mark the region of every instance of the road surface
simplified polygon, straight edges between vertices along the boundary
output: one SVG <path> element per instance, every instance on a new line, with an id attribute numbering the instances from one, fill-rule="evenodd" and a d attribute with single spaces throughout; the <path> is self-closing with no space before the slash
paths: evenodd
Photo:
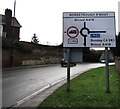
<path id="1" fill-rule="evenodd" d="M 3 93 L 3 107 L 9 107 L 16 104 L 16 102 L 17 102 L 34 93 L 34 92 L 39 90 L 47 86 L 48 85 L 52 84 L 62 79 L 66 78 L 67 72 L 67 68 L 65 67 L 61 67 L 61 66 L 57 64 L 57 65 L 44 66 L 37 68 L 17 69 L 19 70 L 17 70 L 3 71 L 2 79 L 3 79 L 2 83 Z M 89 69 L 98 67 L 102 66 L 106 66 L 104 64 L 96 63 L 91 63 L 93 64 L 88 63 L 84 64 L 79 64 L 75 67 L 71 67 L 71 76 L 77 73 L 83 73 L 83 71 L 89 70 Z"/>

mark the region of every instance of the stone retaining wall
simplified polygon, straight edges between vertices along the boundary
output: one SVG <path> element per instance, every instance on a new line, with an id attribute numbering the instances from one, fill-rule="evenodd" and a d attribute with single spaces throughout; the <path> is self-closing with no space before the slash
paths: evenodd
<path id="1" fill-rule="evenodd" d="M 62 58 L 42 58 L 38 60 L 24 60 L 22 61 L 22 65 L 38 65 L 51 64 L 56 64 L 60 63 L 61 59 Z"/>

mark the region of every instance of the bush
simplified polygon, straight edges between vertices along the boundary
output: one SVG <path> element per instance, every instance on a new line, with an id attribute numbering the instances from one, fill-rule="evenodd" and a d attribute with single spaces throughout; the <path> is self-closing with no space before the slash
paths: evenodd
<path id="1" fill-rule="evenodd" d="M 8 49 L 12 47 L 12 41 L 6 38 L 2 37 L 2 49 Z"/>
<path id="2" fill-rule="evenodd" d="M 31 53 L 33 49 L 32 45 L 31 47 L 30 44 L 23 43 L 18 41 L 13 41 L 6 38 L 2 38 L 2 49 L 17 49 L 17 50 L 22 52 L 25 53 Z"/>
<path id="3" fill-rule="evenodd" d="M 17 49 L 22 52 L 25 53 L 31 53 L 33 49 L 32 46 L 29 45 L 21 42 L 16 41 L 18 42 L 14 42 L 13 48 L 16 49 Z"/>
<path id="4" fill-rule="evenodd" d="M 99 62 L 100 58 L 102 54 L 102 51 L 100 51 L 90 50 L 90 62 Z"/>
<path id="5" fill-rule="evenodd" d="M 117 37 L 116 35 L 116 47 L 112 47 L 111 50 L 113 52 L 114 56 L 118 56 L 119 58 L 120 54 L 120 31 Z"/>

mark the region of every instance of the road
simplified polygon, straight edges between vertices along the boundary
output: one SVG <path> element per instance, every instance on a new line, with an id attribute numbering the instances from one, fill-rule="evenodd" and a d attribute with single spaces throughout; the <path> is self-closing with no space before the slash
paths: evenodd
<path id="1" fill-rule="evenodd" d="M 37 91 L 47 86 L 48 85 L 52 84 L 62 79 L 66 78 L 67 67 L 60 67 L 60 65 L 56 64 L 57 65 L 44 66 L 37 68 L 36 68 L 19 69 L 17 70 L 3 71 L 2 79 L 3 79 L 2 83 L 3 93 L 3 107 L 9 107 L 13 105 L 17 102 L 30 95 L 36 91 Z M 75 67 L 71 67 L 71 76 L 77 73 L 83 73 L 83 71 L 89 70 L 89 69 L 98 67 L 102 66 L 106 66 L 104 64 L 96 63 L 91 63 L 93 64 L 88 63 L 84 64 L 79 64 Z"/>

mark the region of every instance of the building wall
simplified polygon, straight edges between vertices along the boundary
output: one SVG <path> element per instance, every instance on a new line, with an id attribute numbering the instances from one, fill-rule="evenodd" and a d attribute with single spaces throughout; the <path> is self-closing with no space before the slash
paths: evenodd
<path id="1" fill-rule="evenodd" d="M 81 48 L 71 48 L 70 51 L 70 61 L 72 62 L 79 63 L 83 62 L 83 52 Z M 65 60 L 67 60 L 67 48 L 64 48 L 64 50 L 63 55 Z"/>
<path id="2" fill-rule="evenodd" d="M 3 31 L 7 33 L 6 36 L 6 37 L 11 39 L 12 37 L 12 26 L 11 28 L 12 20 L 12 11 L 10 9 L 6 9 L 5 12 L 5 26 Z"/>
<path id="3" fill-rule="evenodd" d="M 19 41 L 20 37 L 19 39 L 20 29 L 21 28 L 15 27 L 13 28 L 12 26 L 12 31 L 14 35 L 13 34 L 13 38 L 12 36 L 13 40 L 15 40 Z"/>
<path id="4" fill-rule="evenodd" d="M 20 37 L 19 39 L 20 29 L 19 27 L 13 27 L 15 28 L 11 27 L 9 29 L 9 33 L 8 30 L 6 31 L 6 25 L 3 25 L 3 33 L 5 34 L 6 33 L 6 38 L 14 40 L 19 41 Z M 9 35 L 8 36 L 8 34 L 9 34 Z M 5 35 L 4 34 L 4 36 L 5 36 Z"/>
<path id="5" fill-rule="evenodd" d="M 21 27 L 18 21 L 16 21 L 18 19 L 12 18 L 12 11 L 10 9 L 6 9 L 5 11 L 5 15 L 3 17 L 3 22 L 2 20 L 3 24 L 3 32 L 4 34 L 2 35 L 7 36 L 5 37 L 12 40 L 16 40 L 19 41 L 20 37 L 19 39 L 20 30 L 20 26 Z M 18 26 L 10 26 L 14 24 L 11 23 L 14 21 L 14 23 L 17 22 L 18 24 Z"/>
<path id="6" fill-rule="evenodd" d="M 74 50 L 71 54 L 71 62 L 74 62 L 78 63 L 83 62 L 83 55 L 82 51 L 77 51 L 79 52 L 75 51 L 74 53 Z"/>

